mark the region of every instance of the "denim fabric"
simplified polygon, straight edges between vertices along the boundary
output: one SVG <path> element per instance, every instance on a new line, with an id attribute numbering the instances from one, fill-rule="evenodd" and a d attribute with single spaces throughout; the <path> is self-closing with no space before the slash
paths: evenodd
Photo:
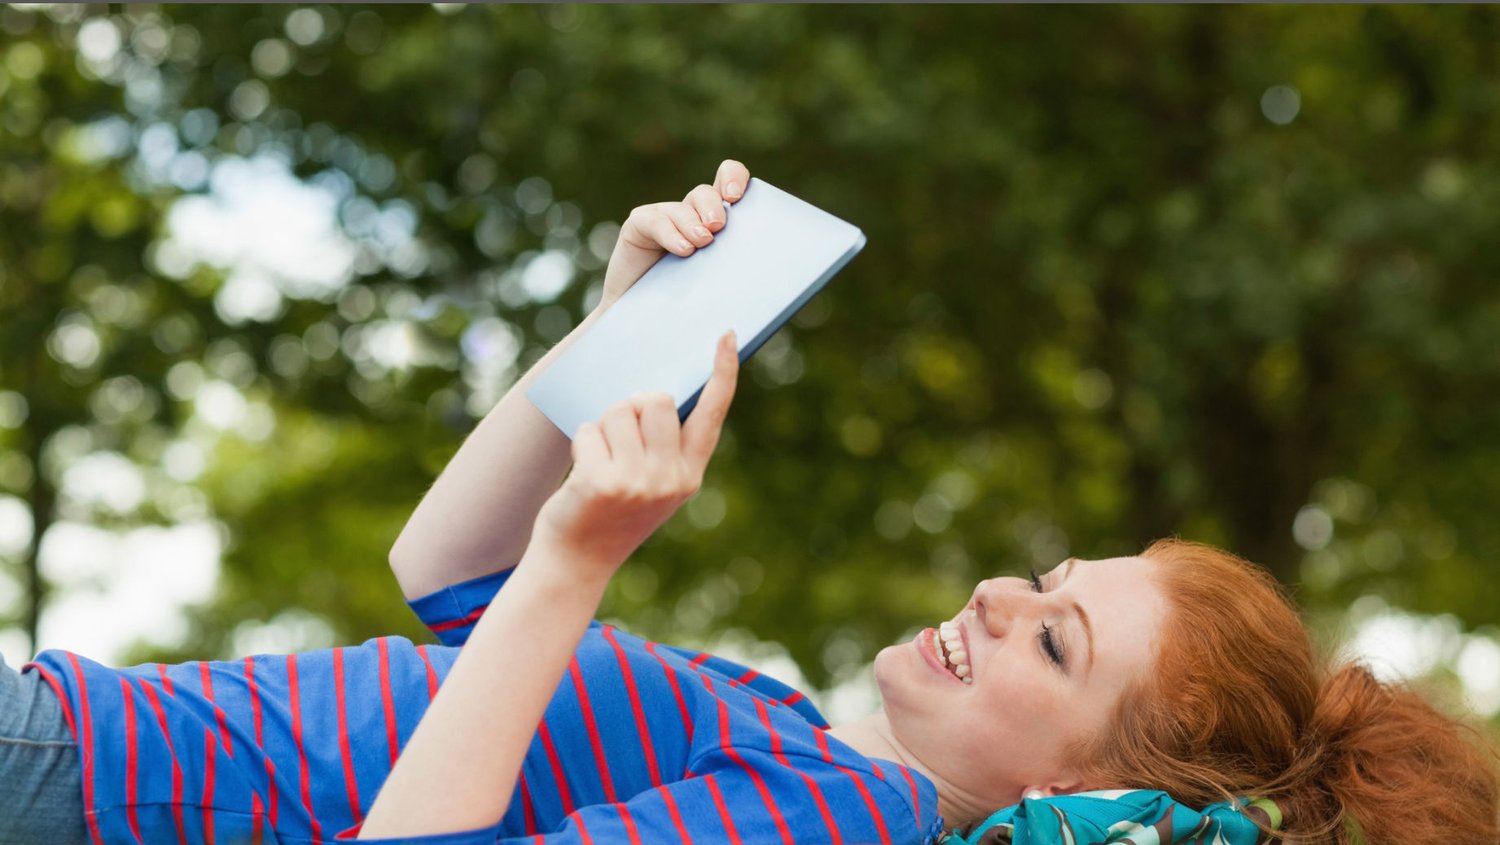
<path id="1" fill-rule="evenodd" d="M 86 842 L 79 755 L 56 694 L 36 672 L 19 673 L 0 658 L 0 845 L 69 845 Z"/>

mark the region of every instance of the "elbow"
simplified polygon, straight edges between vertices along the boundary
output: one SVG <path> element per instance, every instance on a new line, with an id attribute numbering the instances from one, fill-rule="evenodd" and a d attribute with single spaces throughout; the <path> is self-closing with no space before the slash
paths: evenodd
<path id="1" fill-rule="evenodd" d="M 409 548 L 410 543 L 403 543 L 404 533 L 392 546 L 387 557 L 388 564 L 405 598 L 410 601 L 432 591 L 423 588 L 421 575 L 422 569 L 417 562 L 417 556 L 413 554 Z"/>

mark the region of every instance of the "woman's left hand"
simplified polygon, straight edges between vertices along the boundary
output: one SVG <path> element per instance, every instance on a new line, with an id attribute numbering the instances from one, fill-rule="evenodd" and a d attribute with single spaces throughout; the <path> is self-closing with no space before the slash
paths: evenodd
<path id="1" fill-rule="evenodd" d="M 609 577 L 637 547 L 699 489 L 734 394 L 738 371 L 738 353 L 732 332 L 719 340 L 713 372 L 688 420 L 679 425 L 675 403 L 667 394 L 642 394 L 609 408 L 598 423 L 583 424 L 573 438 L 574 467 L 570 475 L 543 507 L 537 519 L 532 542 L 546 544 L 565 561 L 583 567 L 579 575 Z"/>
<path id="2" fill-rule="evenodd" d="M 606 308 L 615 301 L 668 252 L 684 258 L 712 242 L 716 234 L 728 224 L 724 203 L 738 203 L 749 183 L 750 174 L 745 165 L 735 160 L 724 160 L 719 166 L 713 184 L 702 184 L 691 190 L 682 201 L 652 203 L 634 208 L 622 227 L 606 271 L 600 309 Z"/>

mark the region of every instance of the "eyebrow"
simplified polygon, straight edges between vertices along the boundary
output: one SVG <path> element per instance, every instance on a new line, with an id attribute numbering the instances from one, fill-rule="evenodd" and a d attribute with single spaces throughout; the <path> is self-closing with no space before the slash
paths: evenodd
<path id="1" fill-rule="evenodd" d="M 1094 637 L 1089 615 L 1077 601 L 1073 601 L 1071 605 L 1078 617 L 1085 632 L 1088 649 L 1089 666 L 1086 672 L 1091 670 L 1094 660 Z M 1062 577 L 1065 582 L 1071 574 L 1074 566 L 1077 562 L 1077 558 L 1069 558 L 1064 565 L 1066 567 Z"/>

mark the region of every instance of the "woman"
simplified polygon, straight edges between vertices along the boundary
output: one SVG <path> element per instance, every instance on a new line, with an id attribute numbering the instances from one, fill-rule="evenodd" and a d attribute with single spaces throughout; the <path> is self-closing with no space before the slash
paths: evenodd
<path id="1" fill-rule="evenodd" d="M 47 805 L 4 823 L 12 842 L 320 842 L 342 836 L 405 842 L 927 842 L 1016 802 L 1108 787 L 1163 789 L 1192 807 L 1251 794 L 1275 801 L 1297 841 L 1495 842 L 1496 786 L 1493 758 L 1461 728 L 1410 695 L 1349 666 L 1323 678 L 1294 609 L 1262 571 L 1209 547 L 1168 540 L 1133 558 L 1065 562 L 1046 574 L 983 581 L 953 617 L 880 654 L 875 666 L 884 708 L 868 719 L 831 728 L 798 692 L 733 662 L 646 642 L 591 620 L 607 582 L 628 555 L 697 488 L 734 392 L 737 356 L 726 337 L 697 408 L 682 426 L 665 397 L 635 397 L 579 431 L 571 444 L 523 398 L 548 356 L 479 425 L 421 503 L 391 551 L 392 567 L 413 607 L 447 645 L 429 648 L 395 638 L 302 655 L 113 670 L 62 652 L 46 652 L 14 683 L 40 701 L 10 744 L 34 758 L 72 742 L 77 756 L 46 772 L 18 758 L 0 761 L 8 782 L 29 771 Z M 713 185 L 698 186 L 681 202 L 639 207 L 625 223 L 606 275 L 602 312 L 666 251 L 685 256 L 711 242 L 750 179 L 742 164 L 724 162 Z"/>

